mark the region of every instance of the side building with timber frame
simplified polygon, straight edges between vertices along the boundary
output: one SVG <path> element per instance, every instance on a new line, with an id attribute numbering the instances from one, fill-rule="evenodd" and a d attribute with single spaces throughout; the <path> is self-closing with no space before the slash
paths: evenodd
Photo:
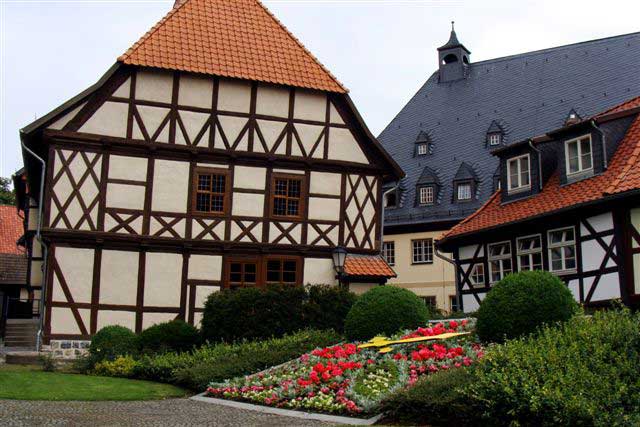
<path id="1" fill-rule="evenodd" d="M 332 255 L 338 246 L 347 249 L 347 265 L 358 265 L 354 278 L 346 268 L 343 283 L 379 284 L 395 274 L 379 256 L 381 232 L 381 190 L 384 182 L 400 179 L 402 172 L 368 130 L 343 87 L 258 0 L 186 0 L 177 4 L 156 26 L 132 46 L 95 85 L 21 131 L 32 209 L 37 209 L 42 167 L 32 152 L 47 162 L 41 232 L 46 248 L 43 342 L 86 340 L 104 325 L 120 324 L 138 332 L 152 324 L 177 318 L 198 325 L 206 296 L 220 289 L 271 284 L 336 284 Z M 35 230 L 37 221 L 31 221 L 27 228 Z"/>
<path id="2" fill-rule="evenodd" d="M 592 307 L 618 299 L 629 305 L 639 305 L 640 296 L 640 96 L 595 116 L 576 122 L 542 136 L 511 144 L 493 151 L 500 163 L 500 180 L 504 184 L 481 208 L 444 234 L 437 244 L 438 249 L 454 253 L 457 289 L 462 309 L 468 312 L 475 311 L 493 284 L 512 272 L 528 270 L 547 270 L 557 275 L 565 282 L 578 302 Z"/>

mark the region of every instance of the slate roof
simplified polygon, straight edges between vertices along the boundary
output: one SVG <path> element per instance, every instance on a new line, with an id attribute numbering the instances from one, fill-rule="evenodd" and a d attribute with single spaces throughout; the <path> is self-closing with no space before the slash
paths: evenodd
<path id="1" fill-rule="evenodd" d="M 125 53 L 118 59 L 121 63 L 245 79 L 341 93 L 348 92 L 342 85 L 258 0 L 187 0 L 177 2 L 172 10 Z"/>
<path id="2" fill-rule="evenodd" d="M 557 169 L 544 185 L 540 193 L 525 199 L 502 204 L 502 194 L 499 190 L 489 198 L 485 205 L 459 223 L 441 237 L 439 244 L 483 230 L 495 228 L 550 214 L 589 202 L 597 201 L 606 197 L 640 189 L 640 115 L 637 111 L 640 107 L 640 97 L 636 97 L 608 111 L 608 114 L 634 111 L 635 117 L 610 161 L 608 168 L 601 174 L 567 185 L 561 185 Z M 603 117 L 600 114 L 594 117 Z"/>
<path id="3" fill-rule="evenodd" d="M 493 177 L 499 161 L 489 153 L 494 148 L 486 145 L 487 131 L 495 119 L 504 132 L 503 143 L 507 144 L 545 133 L 562 126 L 569 112 L 573 109 L 583 118 L 616 105 L 635 95 L 640 87 L 640 33 L 623 35 L 477 62 L 471 62 L 465 79 L 439 84 L 437 70 L 382 132 L 379 138 L 385 148 L 407 173 L 404 185 L 409 194 L 402 198 L 415 200 L 415 184 L 427 165 L 436 172 L 442 184 L 440 202 L 431 206 L 416 206 L 409 202 L 385 212 L 385 226 L 459 220 L 474 212 L 493 194 Z M 461 203 L 453 202 L 453 179 L 463 161 L 469 164 L 478 175 L 477 200 Z M 414 157 L 415 140 L 420 131 L 426 131 L 432 139 L 434 147 L 433 154 Z"/>

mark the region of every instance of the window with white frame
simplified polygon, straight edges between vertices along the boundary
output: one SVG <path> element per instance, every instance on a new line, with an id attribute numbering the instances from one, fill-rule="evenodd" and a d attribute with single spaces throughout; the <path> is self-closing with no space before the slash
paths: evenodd
<path id="1" fill-rule="evenodd" d="M 433 239 L 421 239 L 419 240 L 412 240 L 412 261 L 414 264 L 427 263 L 433 263 Z"/>
<path id="2" fill-rule="evenodd" d="M 498 282 L 508 274 L 512 272 L 511 247 L 510 242 L 501 242 L 488 245 L 489 261 L 489 275 L 491 284 Z"/>
<path id="3" fill-rule="evenodd" d="M 417 144 L 417 154 L 420 155 L 426 155 L 428 152 L 428 144 L 426 143 L 421 143 Z"/>
<path id="4" fill-rule="evenodd" d="M 434 187 L 432 186 L 425 186 L 423 187 L 419 187 L 419 203 L 420 205 L 424 205 L 433 204 L 434 200 Z"/>
<path id="5" fill-rule="evenodd" d="M 488 135 L 489 145 L 492 146 L 500 145 L 501 141 L 501 134 L 499 133 L 492 133 Z"/>
<path id="6" fill-rule="evenodd" d="M 383 242 L 382 251 L 382 255 L 384 259 L 389 265 L 393 266 L 395 263 L 395 242 L 391 241 L 387 242 Z"/>
<path id="7" fill-rule="evenodd" d="M 507 163 L 507 169 L 508 191 L 518 191 L 530 188 L 530 157 L 528 154 L 516 157 L 508 160 Z"/>
<path id="8" fill-rule="evenodd" d="M 469 182 L 466 182 L 462 183 L 458 183 L 456 186 L 457 196 L 457 200 L 461 201 L 470 200 L 472 196 L 472 184 Z"/>
<path id="9" fill-rule="evenodd" d="M 576 268 L 576 251 L 575 230 L 573 226 L 564 228 L 548 231 L 548 249 L 549 255 L 550 271 L 560 273 L 574 271 Z"/>
<path id="10" fill-rule="evenodd" d="M 542 270 L 542 258 L 541 235 L 534 235 L 518 238 L 517 241 L 517 246 L 518 268 L 519 271 L 535 270 Z"/>
<path id="11" fill-rule="evenodd" d="M 579 173 L 592 170 L 593 166 L 591 137 L 590 134 L 582 137 L 571 140 L 565 142 L 566 162 L 566 170 L 568 175 Z"/>
<path id="12" fill-rule="evenodd" d="M 470 283 L 475 287 L 484 287 L 485 283 L 484 264 L 480 263 L 477 263 L 473 265 L 470 275 Z"/>

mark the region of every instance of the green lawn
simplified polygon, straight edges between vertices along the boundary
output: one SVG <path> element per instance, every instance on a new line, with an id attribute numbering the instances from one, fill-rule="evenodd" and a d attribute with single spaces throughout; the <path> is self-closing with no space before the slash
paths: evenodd
<path id="1" fill-rule="evenodd" d="M 161 399 L 173 397 L 183 397 L 188 393 L 183 389 L 170 385 L 146 381 L 117 378 L 92 376 L 69 373 L 53 372 L 44 372 L 38 367 L 10 365 L 0 365 L 0 399 L 37 400 L 48 400 L 55 401 L 78 400 L 90 401 L 105 400 L 144 400 Z"/>

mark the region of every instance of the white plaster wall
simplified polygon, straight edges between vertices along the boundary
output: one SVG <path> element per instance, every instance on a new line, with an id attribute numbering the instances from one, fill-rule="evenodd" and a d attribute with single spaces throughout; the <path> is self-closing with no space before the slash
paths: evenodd
<path id="1" fill-rule="evenodd" d="M 338 221 L 340 217 L 340 199 L 330 199 L 326 198 L 310 197 L 309 200 L 309 219 Z"/>
<path id="2" fill-rule="evenodd" d="M 619 276 L 617 272 L 613 272 L 602 276 L 593 293 L 591 300 L 593 302 L 613 299 L 617 299 L 621 297 L 620 290 Z M 589 290 L 593 282 L 594 278 L 585 278 L 584 283 L 585 295 Z"/>
<path id="3" fill-rule="evenodd" d="M 123 83 L 113 92 L 112 96 L 117 97 L 126 98 L 130 98 L 131 79 L 130 77 L 126 79 L 124 83 Z"/>
<path id="4" fill-rule="evenodd" d="M 297 244 L 301 243 L 301 232 L 302 228 L 301 224 L 297 224 L 289 231 L 289 235 L 294 241 Z M 271 222 L 269 226 L 269 241 L 274 242 L 282 233 L 276 226 L 274 222 Z M 280 226 L 286 230 L 293 224 L 289 222 L 278 222 Z M 282 244 L 291 244 L 291 241 L 287 238 L 283 238 L 277 243 Z"/>
<path id="5" fill-rule="evenodd" d="M 266 168 L 262 167 L 236 166 L 234 170 L 234 180 L 233 184 L 234 188 L 265 190 L 266 176 Z"/>
<path id="6" fill-rule="evenodd" d="M 303 284 L 320 285 L 324 284 L 331 285 L 336 285 L 336 280 L 335 278 L 336 274 L 333 265 L 332 259 L 328 258 L 305 258 L 304 262 L 303 279 Z"/>
<path id="7" fill-rule="evenodd" d="M 295 126 L 297 132 L 306 153 L 306 155 L 315 158 L 322 158 L 324 153 L 324 139 L 320 141 L 315 151 L 311 151 L 319 138 L 324 128 L 323 126 L 296 123 Z M 295 155 L 302 156 L 303 154 L 300 150 L 297 143 L 292 143 L 292 154 Z"/>
<path id="8" fill-rule="evenodd" d="M 334 160 L 340 160 L 368 164 L 369 162 L 367 158 L 349 129 L 341 128 L 331 128 L 329 135 L 329 147 L 328 158 Z"/>
<path id="9" fill-rule="evenodd" d="M 182 213 L 186 212 L 189 181 L 189 163 L 187 162 L 164 160 L 156 160 L 154 168 L 154 182 L 152 196 L 152 210 L 158 211 L 177 212 Z"/>
<path id="10" fill-rule="evenodd" d="M 36 207 L 31 207 L 29 210 L 28 222 L 27 226 L 28 230 L 35 230 L 37 229 L 38 221 L 38 208 Z"/>
<path id="11" fill-rule="evenodd" d="M 143 100 L 167 103 L 171 103 L 173 87 L 173 76 L 171 72 L 157 71 L 138 71 L 136 77 L 136 89 L 135 93 L 136 99 Z"/>
<path id="12" fill-rule="evenodd" d="M 244 81 L 222 79 L 219 84 L 218 101 L 218 110 L 249 113 L 250 107 L 251 85 Z"/>
<path id="13" fill-rule="evenodd" d="M 258 85 L 257 95 L 256 114 L 275 116 L 284 118 L 288 117 L 289 111 L 289 90 L 283 87 L 267 85 Z"/>
<path id="14" fill-rule="evenodd" d="M 217 255 L 191 255 L 189 259 L 188 279 L 205 280 L 221 280 L 222 262 L 222 257 Z"/>
<path id="15" fill-rule="evenodd" d="M 55 257 L 73 298 L 75 303 L 91 303 L 91 291 L 93 279 L 94 249 L 63 247 L 55 247 Z M 53 293 L 53 301 L 67 301 L 65 296 L 55 275 L 54 274 Z"/>
<path id="16" fill-rule="evenodd" d="M 219 292 L 220 288 L 219 286 L 196 286 L 195 299 L 194 304 L 196 308 L 203 308 L 205 303 L 207 299 L 212 293 Z"/>
<path id="17" fill-rule="evenodd" d="M 232 214 L 236 216 L 240 216 L 263 217 L 263 208 L 265 201 L 265 196 L 262 194 L 240 193 L 234 192 L 233 195 Z"/>
<path id="18" fill-rule="evenodd" d="M 43 265 L 43 261 L 37 260 L 31 260 L 31 272 L 30 281 L 32 286 L 41 286 L 43 283 L 43 273 L 42 269 Z"/>
<path id="19" fill-rule="evenodd" d="M 178 105 L 190 106 L 204 108 L 211 108 L 212 104 L 213 84 L 213 80 L 209 78 L 205 78 L 198 76 L 194 76 L 186 74 L 181 74 L 180 79 L 178 101 Z"/>
<path id="20" fill-rule="evenodd" d="M 140 181 L 146 181 L 147 169 L 148 160 L 146 158 L 125 156 L 115 155 L 111 155 L 109 159 L 109 178 Z"/>
<path id="21" fill-rule="evenodd" d="M 144 306 L 174 307 L 179 305 L 181 291 L 182 257 L 180 254 L 147 252 L 146 257 L 145 277 Z"/>
<path id="22" fill-rule="evenodd" d="M 575 279 L 568 282 L 568 287 L 576 301 L 580 301 L 579 288 L 579 280 Z"/>
<path id="23" fill-rule="evenodd" d="M 371 289 L 377 286 L 380 286 L 376 283 L 353 283 L 349 284 L 349 290 L 357 295 L 361 295 L 365 293 Z"/>
<path id="24" fill-rule="evenodd" d="M 581 259 L 582 265 L 582 270 L 586 272 L 589 271 L 598 270 L 605 256 L 605 251 L 596 240 L 589 240 L 581 243 L 582 255 Z M 610 244 L 614 236 L 604 236 L 603 239 L 606 244 Z"/>
<path id="25" fill-rule="evenodd" d="M 312 171 L 310 175 L 310 193 L 332 195 L 340 195 L 341 191 L 341 174 L 324 172 L 316 172 Z"/>
<path id="26" fill-rule="evenodd" d="M 97 317 L 97 328 L 98 330 L 106 326 L 117 325 L 125 327 L 135 331 L 135 321 L 136 313 L 129 311 L 119 311 L 99 310 Z"/>
<path id="27" fill-rule="evenodd" d="M 234 222 L 231 223 L 231 227 L 230 234 L 231 240 L 234 240 L 244 231 Z M 249 233 L 256 237 L 260 242 L 262 234 L 262 222 L 259 223 L 253 227 Z M 249 236 L 247 234 L 239 240 L 245 242 L 253 242 Z M 251 226 L 252 221 L 240 221 L 247 228 Z"/>
<path id="28" fill-rule="evenodd" d="M 466 259 L 472 259 L 477 249 L 478 245 L 470 245 L 468 246 L 464 246 L 459 248 L 459 259 L 463 260 Z M 478 255 L 480 257 L 484 256 L 484 247 L 482 247 L 479 252 Z"/>
<path id="29" fill-rule="evenodd" d="M 106 206 L 112 208 L 138 209 L 143 210 L 146 186 L 109 183 L 107 185 Z"/>
<path id="30" fill-rule="evenodd" d="M 634 282 L 634 286 L 635 294 L 640 294 L 640 254 L 634 254 L 633 257 Z"/>
<path id="31" fill-rule="evenodd" d="M 334 103 L 330 103 L 330 122 L 333 124 L 344 124 L 344 122 L 342 118 L 333 104 Z"/>
<path id="32" fill-rule="evenodd" d="M 99 300 L 101 304 L 136 305 L 138 274 L 139 253 L 128 251 L 104 250 L 102 252 L 100 279 L 100 289 Z"/>
<path id="33" fill-rule="evenodd" d="M 171 228 L 182 238 L 185 238 L 186 219 L 182 218 L 175 223 Z M 164 225 L 160 223 L 157 219 L 151 217 L 149 230 L 151 235 L 155 235 L 159 230 L 163 229 Z M 166 230 L 158 235 L 160 237 L 176 237 L 168 230 Z M 171 221 L 175 218 L 171 217 L 160 217 L 166 221 Z"/>
<path id="34" fill-rule="evenodd" d="M 322 121 L 324 122 L 326 118 L 326 95 L 322 92 L 297 89 L 295 93 L 294 114 L 294 118 L 299 119 Z"/>
<path id="35" fill-rule="evenodd" d="M 608 231 L 613 229 L 613 218 L 611 212 L 607 212 L 602 214 L 588 218 L 586 220 L 596 232 Z M 581 223 L 581 235 L 584 236 L 591 234 Z"/>
<path id="36" fill-rule="evenodd" d="M 465 313 L 469 313 L 477 311 L 479 307 L 479 305 L 476 300 L 476 299 L 473 295 L 465 294 L 467 295 L 462 295 L 462 299 L 463 309 Z M 479 296 L 482 301 L 486 295 L 485 293 L 479 293 L 478 296 Z"/>
<path id="37" fill-rule="evenodd" d="M 169 122 L 164 122 L 171 109 L 151 106 L 139 105 L 136 108 L 149 137 L 152 138 L 162 125 L 162 130 L 155 139 L 156 142 L 169 142 Z M 134 139 L 142 139 L 144 138 L 141 132 L 135 127 L 132 135 Z"/>
<path id="38" fill-rule="evenodd" d="M 48 129 L 52 129 L 59 130 L 63 128 L 69 123 L 86 104 L 86 101 L 69 112 L 63 115 L 50 125 L 49 124 Z"/>
<path id="39" fill-rule="evenodd" d="M 282 122 L 266 120 L 256 120 L 257 124 L 267 147 L 268 152 L 272 151 L 276 142 L 284 129 L 286 125 L 286 122 Z M 275 153 L 280 154 L 286 154 L 286 136 L 275 151 Z M 254 139 L 254 150 L 260 152 L 264 152 L 264 151 L 257 135 Z"/>
<path id="40" fill-rule="evenodd" d="M 212 231 L 220 238 L 218 239 L 223 239 L 225 232 L 225 222 L 221 221 L 219 224 L 214 227 Z M 192 221 L 192 237 L 194 239 L 202 233 L 203 228 L 197 221 Z M 201 239 L 206 240 L 214 240 L 214 237 L 207 233 L 205 236 L 201 237 Z M 214 220 L 202 219 L 205 224 L 210 225 Z"/>
<path id="41" fill-rule="evenodd" d="M 71 309 L 70 308 L 52 307 L 51 318 L 51 334 L 81 334 L 81 331 Z M 80 309 L 78 310 L 86 328 L 89 329 L 90 314 L 90 310 L 86 309 Z"/>
<path id="42" fill-rule="evenodd" d="M 126 133 L 128 110 L 128 104 L 116 102 L 106 102 L 79 128 L 79 132 L 86 133 L 117 137 L 126 137 Z"/>
<path id="43" fill-rule="evenodd" d="M 180 118 L 185 128 L 190 143 L 194 144 L 198 136 L 207 123 L 210 118 L 210 114 L 204 113 L 180 110 L 179 113 Z M 184 138 L 183 131 L 178 124 L 176 131 L 176 144 L 186 145 L 188 141 Z M 207 129 L 198 144 L 208 145 L 209 139 L 209 130 Z"/>
<path id="44" fill-rule="evenodd" d="M 177 315 L 176 313 L 144 313 L 142 319 L 142 324 L 143 330 L 155 324 L 166 322 L 170 321 L 175 319 Z"/>

